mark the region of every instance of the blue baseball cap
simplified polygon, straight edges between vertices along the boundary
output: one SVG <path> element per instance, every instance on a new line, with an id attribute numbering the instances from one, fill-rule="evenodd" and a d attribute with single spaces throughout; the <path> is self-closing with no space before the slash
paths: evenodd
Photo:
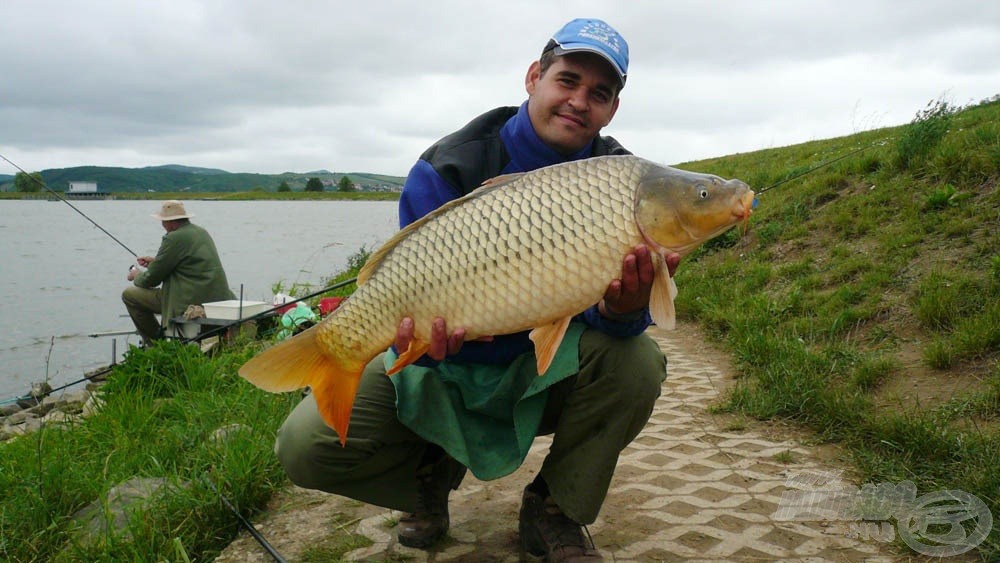
<path id="1" fill-rule="evenodd" d="M 600 55 L 610 63 L 617 73 L 623 86 L 626 80 L 629 58 L 629 51 L 627 42 L 617 31 L 605 22 L 599 19 L 577 18 L 564 25 L 551 39 L 555 44 L 555 55 L 561 55 L 572 52 L 586 51 Z"/>

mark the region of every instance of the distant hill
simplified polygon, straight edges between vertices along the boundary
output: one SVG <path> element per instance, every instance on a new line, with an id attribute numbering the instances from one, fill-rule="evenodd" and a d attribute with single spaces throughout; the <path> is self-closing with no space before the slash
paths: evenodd
<path id="1" fill-rule="evenodd" d="M 203 174 L 207 175 L 218 174 L 227 174 L 230 172 L 220 169 L 193 167 L 176 164 L 167 164 L 169 165 L 149 166 L 142 168 L 142 170 L 170 170 L 195 174 Z"/>
<path id="2" fill-rule="evenodd" d="M 280 174 L 234 173 L 219 169 L 194 167 L 175 164 L 137 168 L 86 166 L 41 170 L 42 176 L 48 186 L 57 191 L 65 191 L 70 181 L 82 181 L 97 182 L 99 191 L 116 193 L 125 192 L 225 192 L 260 191 L 275 192 L 284 180 L 293 191 L 302 191 L 310 177 L 316 177 L 323 181 L 327 191 L 333 191 L 342 177 L 347 175 L 360 191 L 399 191 L 405 178 L 364 172 L 335 173 L 324 170 L 302 173 L 287 172 Z M 14 175 L 0 175 L 0 190 L 10 190 Z"/>

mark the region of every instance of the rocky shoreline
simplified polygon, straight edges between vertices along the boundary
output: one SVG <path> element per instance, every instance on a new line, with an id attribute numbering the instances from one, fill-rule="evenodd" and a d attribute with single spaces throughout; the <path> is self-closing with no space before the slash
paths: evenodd
<path id="1" fill-rule="evenodd" d="M 110 366 L 86 373 L 85 377 L 89 380 L 83 389 L 63 390 L 56 394 L 48 383 L 33 384 L 30 393 L 12 403 L 0 406 L 0 442 L 37 431 L 48 424 L 58 423 L 67 424 L 92 414 L 100 405 L 100 400 L 95 392 L 103 383 L 104 379 L 110 371 Z"/>

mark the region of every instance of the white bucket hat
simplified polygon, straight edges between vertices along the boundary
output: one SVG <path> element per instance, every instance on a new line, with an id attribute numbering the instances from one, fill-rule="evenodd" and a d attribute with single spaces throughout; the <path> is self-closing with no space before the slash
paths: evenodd
<path id="1" fill-rule="evenodd" d="M 194 217 L 194 214 L 188 214 L 185 210 L 183 203 L 177 200 L 168 200 L 163 203 L 160 213 L 151 214 L 152 217 L 162 221 L 167 221 Z"/>

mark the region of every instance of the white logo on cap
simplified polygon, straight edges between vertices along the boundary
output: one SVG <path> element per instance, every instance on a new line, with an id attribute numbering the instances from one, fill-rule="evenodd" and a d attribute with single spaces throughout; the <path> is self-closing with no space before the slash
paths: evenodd
<path id="1" fill-rule="evenodd" d="M 578 32 L 578 36 L 585 37 L 595 40 L 605 45 L 617 54 L 620 53 L 620 46 L 617 33 L 609 26 L 601 22 L 589 22 Z"/>

